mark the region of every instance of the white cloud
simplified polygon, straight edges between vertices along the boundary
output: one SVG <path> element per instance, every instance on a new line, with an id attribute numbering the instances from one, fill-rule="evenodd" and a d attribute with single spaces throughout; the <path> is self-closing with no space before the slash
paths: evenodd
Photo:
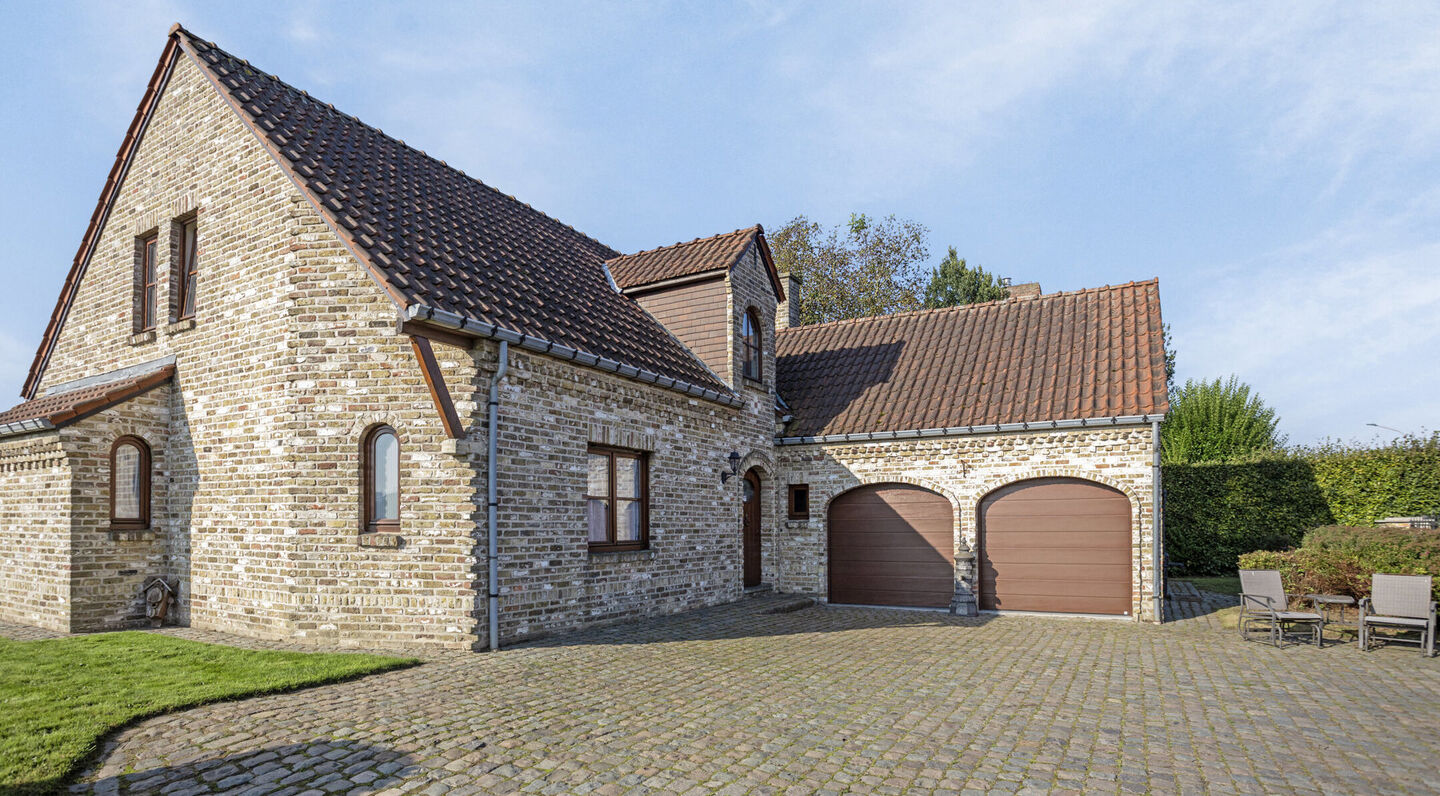
<path id="1" fill-rule="evenodd" d="M 1327 232 L 1314 240 L 1182 283 L 1187 312 L 1175 328 L 1175 345 L 1180 354 L 1181 378 L 1236 373 L 1252 384 L 1282 416 L 1282 427 L 1301 443 L 1327 436 L 1368 437 L 1367 422 L 1378 422 L 1412 432 L 1440 427 L 1440 372 L 1433 366 L 1440 356 L 1440 244 L 1434 239 L 1378 249 L 1370 221 Z"/>

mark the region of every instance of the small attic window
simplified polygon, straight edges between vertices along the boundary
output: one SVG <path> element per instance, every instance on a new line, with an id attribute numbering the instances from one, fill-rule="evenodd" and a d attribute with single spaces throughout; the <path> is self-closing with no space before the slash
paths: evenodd
<path id="1" fill-rule="evenodd" d="M 762 356 L 763 348 L 759 322 L 756 311 L 752 308 L 747 310 L 744 316 L 742 328 L 743 360 L 743 375 L 747 379 L 759 382 L 762 378 L 762 371 L 763 361 Z"/>

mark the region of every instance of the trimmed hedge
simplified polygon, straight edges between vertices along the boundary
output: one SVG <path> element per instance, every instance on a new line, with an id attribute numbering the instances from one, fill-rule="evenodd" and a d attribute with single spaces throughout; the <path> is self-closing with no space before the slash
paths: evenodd
<path id="1" fill-rule="evenodd" d="M 1165 465 L 1163 469 L 1166 555 L 1170 561 L 1181 565 L 1185 575 L 1222 575 L 1234 573 L 1238 555 L 1259 550 L 1280 550 L 1296 546 L 1307 529 L 1339 523 L 1354 526 L 1371 525 L 1383 517 L 1440 514 L 1440 431 L 1426 438 L 1407 437 L 1380 448 L 1361 448 L 1334 443 L 1264 456 L 1250 461 Z"/>
<path id="2" fill-rule="evenodd" d="M 1435 578 L 1432 584 L 1435 598 L 1440 601 L 1440 531 L 1398 528 L 1369 528 L 1330 526 L 1315 529 L 1305 535 L 1300 546 L 1294 550 L 1250 552 L 1239 557 L 1239 567 L 1250 569 L 1275 569 L 1280 571 L 1287 591 L 1296 594 L 1314 593 L 1345 594 L 1358 599 L 1369 595 L 1372 573 L 1430 575 Z"/>
<path id="3" fill-rule="evenodd" d="M 1384 517 L 1440 514 L 1440 431 L 1427 438 L 1404 437 L 1382 448 L 1362 448 L 1334 443 L 1297 450 L 1297 454 L 1311 464 L 1317 484 L 1324 495 L 1336 522 L 1348 525 L 1371 525 Z"/>
<path id="4" fill-rule="evenodd" d="M 1284 549 L 1298 544 L 1305 530 L 1334 521 L 1308 462 L 1292 458 L 1272 458 L 1244 463 L 1163 466 L 1165 551 L 1167 560 L 1181 564 L 1186 575 L 1234 574 L 1237 556 L 1259 549 Z"/>

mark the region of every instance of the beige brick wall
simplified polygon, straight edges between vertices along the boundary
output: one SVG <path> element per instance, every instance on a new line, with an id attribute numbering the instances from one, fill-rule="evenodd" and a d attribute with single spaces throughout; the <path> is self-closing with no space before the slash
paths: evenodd
<path id="1" fill-rule="evenodd" d="M 171 386 L 166 384 L 64 428 L 59 432 L 71 471 L 70 590 L 72 632 L 113 629 L 144 624 L 144 605 L 138 590 L 150 576 L 181 577 L 180 610 L 174 620 L 183 622 L 189 601 L 183 570 L 176 565 L 184 560 L 185 533 L 176 525 L 168 497 L 171 472 L 167 441 Z M 126 435 L 142 438 L 151 448 L 151 529 L 141 532 L 113 532 L 110 527 L 110 455 L 115 440 Z"/>
<path id="2" fill-rule="evenodd" d="M 775 511 L 784 510 L 784 488 L 789 482 L 810 484 L 810 520 L 783 520 L 776 563 L 780 588 L 824 597 L 827 590 L 826 519 L 828 503 L 841 493 L 863 484 L 898 482 L 921 486 L 948 497 L 955 509 L 955 548 L 958 574 L 964 577 L 973 593 L 976 586 L 966 555 L 978 549 L 976 516 L 981 499 L 1003 485 L 1031 478 L 1062 476 L 1086 479 L 1118 488 L 1130 499 L 1132 510 L 1132 564 L 1134 579 L 1132 616 L 1154 622 L 1152 451 L 1150 425 L 1043 431 L 860 443 L 789 445 L 776 447 L 777 466 L 782 474 Z"/>
<path id="3" fill-rule="evenodd" d="M 57 431 L 0 439 L 0 533 L 6 541 L 0 559 L 0 608 L 7 620 L 63 632 L 70 630 L 69 568 L 70 562 L 70 507 L 71 473 Z"/>

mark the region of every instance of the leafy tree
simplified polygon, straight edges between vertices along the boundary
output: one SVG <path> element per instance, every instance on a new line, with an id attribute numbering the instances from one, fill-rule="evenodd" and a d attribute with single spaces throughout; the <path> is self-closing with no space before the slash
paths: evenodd
<path id="1" fill-rule="evenodd" d="M 800 307 L 802 325 L 918 309 L 921 275 L 919 265 L 930 256 L 926 242 L 928 231 L 922 224 L 890 216 L 875 220 L 863 214 L 852 214 L 848 223 L 828 229 L 800 215 L 767 236 L 778 270 L 796 274 L 804 283 Z"/>
<path id="2" fill-rule="evenodd" d="M 1278 418 L 1274 409 L 1266 406 L 1258 394 L 1253 394 L 1250 385 L 1240 383 L 1233 374 L 1227 381 L 1189 381 L 1171 392 L 1171 412 L 1162 426 L 1163 459 L 1167 463 L 1190 464 L 1210 462 L 1225 462 L 1279 449 L 1286 440 L 1277 433 Z"/>
<path id="3" fill-rule="evenodd" d="M 1007 289 L 1000 285 L 996 277 L 978 266 L 970 268 L 965 259 L 959 257 L 956 248 L 951 245 L 946 256 L 932 273 L 924 292 L 923 305 L 929 309 L 977 303 L 1003 299 L 1009 295 Z"/>
<path id="4" fill-rule="evenodd" d="M 1176 365 L 1176 355 L 1171 336 L 1170 327 L 1168 323 L 1162 323 L 1162 337 L 1165 354 L 1165 368 L 1167 389 L 1173 390 Z"/>

